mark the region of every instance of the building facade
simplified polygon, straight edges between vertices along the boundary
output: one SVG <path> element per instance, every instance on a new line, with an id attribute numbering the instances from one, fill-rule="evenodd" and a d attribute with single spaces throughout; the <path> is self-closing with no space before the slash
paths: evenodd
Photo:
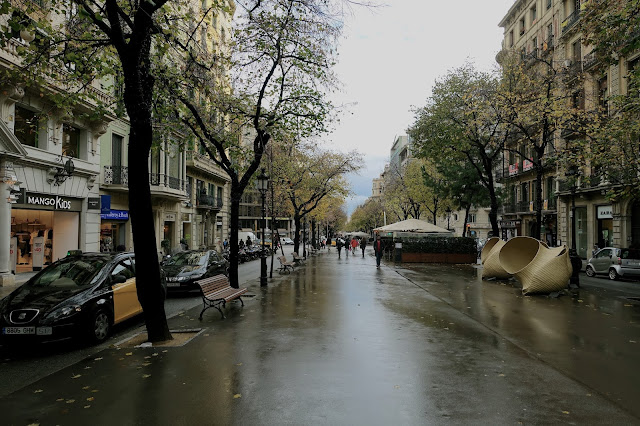
<path id="1" fill-rule="evenodd" d="M 607 110 L 607 99 L 611 96 L 626 93 L 628 81 L 625 77 L 637 64 L 640 56 L 639 52 L 610 66 L 598 63 L 591 47 L 583 44 L 579 25 L 585 1 L 575 0 L 518 0 L 514 4 L 499 24 L 504 30 L 503 48 L 520 52 L 524 61 L 535 62 L 538 57 L 550 60 L 564 73 L 566 95 L 575 108 L 593 111 L 599 106 Z M 588 164 L 570 171 L 561 159 L 557 165 L 548 164 L 543 180 L 544 209 L 543 234 L 549 244 L 574 246 L 581 258 L 588 258 L 595 247 L 614 246 L 623 247 L 640 244 L 640 204 L 626 198 L 611 202 L 606 196 L 611 184 L 599 176 L 597 167 Z M 518 158 L 505 153 L 504 167 L 498 173 L 509 194 L 503 210 L 502 238 L 518 235 L 530 235 L 535 183 L 527 172 L 531 165 L 527 158 Z M 572 141 L 578 136 L 567 130 L 556 132 L 552 148 L 571 149 Z"/>

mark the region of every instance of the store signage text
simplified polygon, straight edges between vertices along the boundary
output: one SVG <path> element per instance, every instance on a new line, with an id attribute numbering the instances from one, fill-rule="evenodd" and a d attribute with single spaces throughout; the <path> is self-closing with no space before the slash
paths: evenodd
<path id="1" fill-rule="evenodd" d="M 597 209 L 597 218 L 600 219 L 609 219 L 613 218 L 613 216 L 612 205 L 608 205 L 606 206 L 598 206 Z"/>
<path id="2" fill-rule="evenodd" d="M 71 200 L 66 200 L 58 196 L 53 197 L 37 196 L 27 196 L 27 204 L 47 206 L 52 206 L 59 210 L 71 210 Z"/>
<path id="3" fill-rule="evenodd" d="M 103 220 L 128 220 L 129 218 L 129 211 L 121 210 L 109 210 L 109 212 L 107 213 L 101 213 L 99 217 Z"/>

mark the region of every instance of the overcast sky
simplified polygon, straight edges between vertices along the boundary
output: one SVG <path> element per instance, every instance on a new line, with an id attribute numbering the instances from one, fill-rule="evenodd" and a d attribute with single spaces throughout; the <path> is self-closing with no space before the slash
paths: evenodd
<path id="1" fill-rule="evenodd" d="M 356 8 L 347 19 L 344 36 L 339 47 L 339 62 L 336 70 L 343 86 L 342 92 L 336 95 L 335 101 L 340 104 L 353 103 L 341 119 L 329 140 L 332 148 L 344 151 L 357 150 L 363 154 L 366 166 L 359 175 L 349 178 L 356 196 L 347 202 L 347 214 L 371 195 L 371 180 L 379 175 L 388 159 L 390 149 L 396 135 L 406 134 L 406 130 L 413 122 L 412 108 L 423 106 L 436 79 L 452 69 L 460 66 L 467 60 L 474 62 L 480 69 L 492 69 L 495 64 L 495 56 L 501 47 L 502 29 L 497 25 L 513 4 L 514 0 L 469 0 L 447 1 L 415 0 L 379 0 L 387 5 L 376 9 Z"/>

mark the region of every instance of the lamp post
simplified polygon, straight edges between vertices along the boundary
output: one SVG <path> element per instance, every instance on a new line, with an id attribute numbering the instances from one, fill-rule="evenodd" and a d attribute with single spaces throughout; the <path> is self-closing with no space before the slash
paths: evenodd
<path id="1" fill-rule="evenodd" d="M 447 214 L 447 230 L 450 230 L 450 222 L 451 212 L 452 212 L 450 207 L 447 207 L 445 211 Z"/>
<path id="2" fill-rule="evenodd" d="M 257 176 L 256 183 L 256 189 L 260 192 L 262 204 L 261 217 L 261 222 L 262 244 L 260 253 L 261 263 L 260 286 L 267 286 L 267 269 L 265 247 L 265 218 L 266 216 L 265 199 L 268 188 L 269 177 L 265 174 L 265 168 L 261 168 L 261 174 Z"/>

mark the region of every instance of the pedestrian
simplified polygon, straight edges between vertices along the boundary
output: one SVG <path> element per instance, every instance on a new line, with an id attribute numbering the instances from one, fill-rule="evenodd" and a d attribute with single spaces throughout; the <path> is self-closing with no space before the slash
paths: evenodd
<path id="1" fill-rule="evenodd" d="M 361 238 L 360 243 L 360 247 L 362 252 L 362 256 L 364 259 L 364 255 L 366 246 L 366 238 Z"/>
<path id="2" fill-rule="evenodd" d="M 241 239 L 240 238 L 238 245 L 238 247 L 240 250 L 244 248 L 244 244 L 245 245 L 243 240 Z"/>
<path id="3" fill-rule="evenodd" d="M 328 237 L 327 242 L 327 250 L 330 251 L 330 246 L 331 248 L 332 241 L 331 237 Z"/>
<path id="4" fill-rule="evenodd" d="M 377 235 L 376 240 L 374 243 L 374 252 L 375 250 L 377 268 L 381 267 L 380 266 L 381 259 L 384 251 L 384 244 L 381 239 L 380 235 Z"/>
<path id="5" fill-rule="evenodd" d="M 246 245 L 249 249 L 252 245 L 252 241 L 250 237 L 251 236 L 247 236 L 246 243 Z"/>
<path id="6" fill-rule="evenodd" d="M 228 246 L 228 244 L 229 244 L 227 239 L 225 239 L 223 243 L 223 249 L 226 250 Z"/>
<path id="7" fill-rule="evenodd" d="M 339 259 L 341 256 L 342 242 L 341 238 L 337 238 L 336 241 L 336 247 L 338 251 Z"/>
<path id="8" fill-rule="evenodd" d="M 358 244 L 358 242 L 355 237 L 352 237 L 351 242 L 352 254 L 355 256 L 357 250 Z"/>

